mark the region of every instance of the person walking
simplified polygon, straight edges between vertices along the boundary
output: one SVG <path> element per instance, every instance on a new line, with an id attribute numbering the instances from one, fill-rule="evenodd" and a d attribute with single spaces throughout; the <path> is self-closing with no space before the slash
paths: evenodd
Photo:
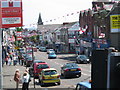
<path id="1" fill-rule="evenodd" d="M 14 55 L 13 60 L 13 65 L 15 66 L 17 63 L 17 57 L 18 56 Z"/>
<path id="2" fill-rule="evenodd" d="M 26 71 L 25 71 L 22 77 L 22 83 L 23 81 L 22 90 L 29 90 L 29 88 L 30 76 L 28 72 Z"/>
<path id="3" fill-rule="evenodd" d="M 8 58 L 8 65 L 10 66 L 12 62 L 11 58 L 9 56 Z"/>
<path id="4" fill-rule="evenodd" d="M 20 73 L 19 69 L 16 69 L 14 76 L 14 80 L 16 83 L 16 90 L 18 90 L 18 88 L 20 80 Z"/>
<path id="5" fill-rule="evenodd" d="M 8 54 L 5 59 L 6 65 L 8 65 L 8 57 L 9 59 Z"/>

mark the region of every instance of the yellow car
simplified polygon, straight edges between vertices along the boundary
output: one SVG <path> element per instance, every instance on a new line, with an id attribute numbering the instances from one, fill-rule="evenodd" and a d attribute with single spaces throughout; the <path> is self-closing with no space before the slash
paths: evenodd
<path id="1" fill-rule="evenodd" d="M 39 76 L 39 81 L 41 84 L 41 86 L 44 86 L 46 84 L 53 83 L 57 84 L 56 83 L 59 85 L 60 85 L 60 76 L 55 68 L 48 68 L 46 69 L 42 69 L 42 70 Z"/>

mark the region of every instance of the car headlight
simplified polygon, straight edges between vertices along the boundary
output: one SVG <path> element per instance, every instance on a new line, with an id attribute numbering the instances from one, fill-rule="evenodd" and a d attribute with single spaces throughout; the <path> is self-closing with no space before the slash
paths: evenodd
<path id="1" fill-rule="evenodd" d="M 89 59 L 86 60 L 89 61 Z"/>

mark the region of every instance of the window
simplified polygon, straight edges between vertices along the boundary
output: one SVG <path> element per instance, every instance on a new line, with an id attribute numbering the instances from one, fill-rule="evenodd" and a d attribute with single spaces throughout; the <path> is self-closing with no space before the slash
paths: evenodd
<path id="1" fill-rule="evenodd" d="M 44 75 L 52 75 L 57 74 L 57 71 L 55 70 L 49 70 L 51 71 L 46 71 L 45 70 Z"/>
<path id="2" fill-rule="evenodd" d="M 43 69 L 48 68 L 50 67 L 46 64 L 39 64 L 41 65 L 37 65 L 37 69 Z"/>

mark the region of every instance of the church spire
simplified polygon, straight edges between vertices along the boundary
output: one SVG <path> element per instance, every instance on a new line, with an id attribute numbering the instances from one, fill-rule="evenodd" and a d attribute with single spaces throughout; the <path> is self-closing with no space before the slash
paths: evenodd
<path id="1" fill-rule="evenodd" d="M 41 13 L 39 13 L 38 24 L 39 25 L 43 25 L 43 23 L 41 17 Z"/>

